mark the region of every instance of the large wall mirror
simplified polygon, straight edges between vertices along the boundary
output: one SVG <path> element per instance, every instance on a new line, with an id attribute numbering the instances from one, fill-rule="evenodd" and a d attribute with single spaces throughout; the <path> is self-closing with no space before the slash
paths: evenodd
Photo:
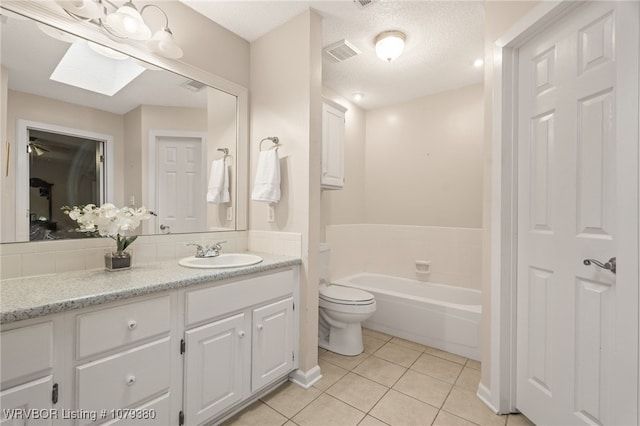
<path id="1" fill-rule="evenodd" d="M 27 17 L 2 7 L 1 50 L 3 101 L 2 108 L 6 154 L 16 160 L 3 163 L 2 243 L 77 238 L 82 235 L 72 231 L 77 225 L 63 213 L 62 206 L 111 203 L 121 206 L 148 207 L 158 215 L 143 224 L 142 234 L 203 232 L 246 229 L 246 164 L 246 123 L 240 113 L 247 106 L 239 103 L 247 100 L 231 90 L 219 90 L 203 77 L 207 74 L 201 71 L 193 75 L 159 66 L 147 57 L 144 61 L 97 44 L 78 36 Z M 116 76 L 128 76 L 117 81 L 112 78 Z"/>

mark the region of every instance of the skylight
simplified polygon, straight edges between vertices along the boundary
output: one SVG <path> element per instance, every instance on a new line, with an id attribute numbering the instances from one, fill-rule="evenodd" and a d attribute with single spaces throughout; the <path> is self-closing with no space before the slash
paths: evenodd
<path id="1" fill-rule="evenodd" d="M 146 69 L 136 64 L 129 58 L 122 60 L 115 60 L 102 55 L 91 49 L 85 40 L 71 44 L 49 79 L 108 96 L 113 96 L 126 86 Z"/>

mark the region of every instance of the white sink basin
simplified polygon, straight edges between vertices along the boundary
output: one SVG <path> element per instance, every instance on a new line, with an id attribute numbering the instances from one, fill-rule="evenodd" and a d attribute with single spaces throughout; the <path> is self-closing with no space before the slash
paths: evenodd
<path id="1" fill-rule="evenodd" d="M 192 268 L 201 268 L 205 269 L 212 268 L 226 268 L 247 266 L 259 263 L 263 260 L 260 256 L 244 253 L 224 253 L 214 257 L 198 258 L 194 256 L 187 257 L 179 260 L 179 265 Z"/>

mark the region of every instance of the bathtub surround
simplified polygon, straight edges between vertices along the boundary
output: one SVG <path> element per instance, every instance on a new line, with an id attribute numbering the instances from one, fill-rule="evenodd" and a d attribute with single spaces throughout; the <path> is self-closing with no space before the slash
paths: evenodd
<path id="1" fill-rule="evenodd" d="M 420 275 L 416 271 L 416 261 L 429 261 L 429 282 L 481 290 L 482 229 L 368 224 L 355 224 L 353 225 L 332 225 L 326 227 L 326 241 L 331 245 L 330 276 L 331 280 L 362 272 L 369 272 L 417 280 Z"/>

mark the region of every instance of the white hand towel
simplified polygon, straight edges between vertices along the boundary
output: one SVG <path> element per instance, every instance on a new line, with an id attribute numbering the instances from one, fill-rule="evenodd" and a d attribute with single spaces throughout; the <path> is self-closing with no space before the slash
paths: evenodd
<path id="1" fill-rule="evenodd" d="M 220 159 L 212 161 L 208 187 L 207 198 L 207 203 L 225 203 L 230 202 L 228 172 L 228 168 L 224 159 Z"/>
<path id="2" fill-rule="evenodd" d="M 252 193 L 252 200 L 273 203 L 277 203 L 280 199 L 280 163 L 277 149 L 271 149 L 260 152 L 258 162 L 255 179 L 254 186 Z"/>

